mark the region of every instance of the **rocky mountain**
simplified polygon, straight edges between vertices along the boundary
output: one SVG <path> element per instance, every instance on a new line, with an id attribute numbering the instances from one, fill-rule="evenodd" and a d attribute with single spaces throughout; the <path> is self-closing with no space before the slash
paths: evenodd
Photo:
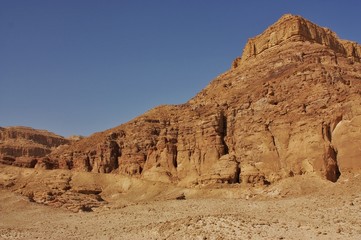
<path id="1" fill-rule="evenodd" d="M 61 145 L 70 144 L 71 141 L 64 138 L 53 133 L 43 130 L 38 130 L 27 127 L 8 127 L 6 128 L 0 128 L 0 163 L 17 166 L 24 167 L 35 167 L 36 164 L 39 167 L 53 167 L 52 163 L 41 160 L 47 155 L 55 148 Z M 40 163 L 41 161 L 44 163 Z"/>
<path id="2" fill-rule="evenodd" d="M 36 167 L 69 169 L 101 173 L 119 173 L 154 181 L 171 182 L 186 186 L 202 183 L 222 182 L 227 183 L 240 183 L 254 185 L 267 185 L 284 178 L 311 173 L 315 173 L 331 181 L 336 181 L 342 173 L 361 169 L 360 153 L 361 133 L 361 46 L 354 42 L 339 39 L 335 33 L 328 29 L 316 25 L 300 16 L 285 15 L 261 34 L 249 40 L 244 49 L 242 56 L 234 60 L 230 69 L 216 78 L 204 89 L 185 104 L 160 106 L 151 110 L 127 123 L 106 131 L 97 133 L 68 145 L 64 145 L 44 153 L 48 156 L 36 162 Z"/>

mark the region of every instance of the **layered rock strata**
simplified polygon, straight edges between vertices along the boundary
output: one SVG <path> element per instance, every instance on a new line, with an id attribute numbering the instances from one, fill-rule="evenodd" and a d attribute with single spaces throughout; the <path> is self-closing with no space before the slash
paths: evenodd
<path id="1" fill-rule="evenodd" d="M 240 183 L 254 185 L 270 184 L 280 179 L 301 174 L 315 173 L 331 181 L 336 181 L 343 172 L 361 170 L 361 162 L 358 157 L 361 153 L 359 146 L 361 141 L 361 95 L 361 46 L 354 42 L 339 39 L 331 30 L 320 27 L 298 16 L 285 15 L 263 33 L 247 42 L 242 55 L 233 62 L 232 68 L 216 78 L 203 90 L 185 104 L 159 106 L 125 124 L 106 131 L 94 134 L 68 146 L 53 150 L 48 156 L 48 161 L 60 168 L 101 173 L 121 173 L 154 181 L 173 182 L 186 185 L 215 182 Z"/>
<path id="2" fill-rule="evenodd" d="M 52 166 L 50 162 L 47 162 L 44 157 L 50 153 L 55 148 L 65 144 L 70 144 L 70 141 L 62 137 L 44 130 L 38 130 L 27 127 L 9 127 L 5 128 L 0 128 L 0 163 L 24 167 L 35 167 L 38 163 L 38 166 L 42 165 L 46 168 L 52 168 L 57 166 Z"/>

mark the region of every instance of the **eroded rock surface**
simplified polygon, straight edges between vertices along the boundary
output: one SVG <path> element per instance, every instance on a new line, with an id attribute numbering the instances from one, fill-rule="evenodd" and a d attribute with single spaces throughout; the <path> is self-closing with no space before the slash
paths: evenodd
<path id="1" fill-rule="evenodd" d="M 24 167 L 33 167 L 42 165 L 46 168 L 50 168 L 50 166 L 46 167 L 47 161 L 44 157 L 53 151 L 51 150 L 62 145 L 69 144 L 71 141 L 57 135 L 44 130 L 38 130 L 27 127 L 9 127 L 5 128 L 0 128 L 0 163 L 17 166 Z"/>
<path id="2" fill-rule="evenodd" d="M 342 171 L 352 171 L 361 169 L 359 144 L 361 140 L 360 128 L 361 102 L 361 47 L 357 43 L 339 39 L 331 30 L 319 26 L 298 16 L 286 15 L 261 34 L 249 40 L 244 49 L 243 54 L 233 62 L 231 69 L 216 78 L 203 90 L 187 103 L 180 105 L 164 105 L 151 110 L 127 123 L 106 131 L 95 134 L 62 148 L 53 150 L 45 161 L 60 168 L 101 173 L 121 173 L 154 181 L 171 182 L 187 185 L 211 182 L 239 183 L 255 185 L 269 184 L 284 178 L 310 173 L 316 173 L 331 181 L 337 181 Z"/>

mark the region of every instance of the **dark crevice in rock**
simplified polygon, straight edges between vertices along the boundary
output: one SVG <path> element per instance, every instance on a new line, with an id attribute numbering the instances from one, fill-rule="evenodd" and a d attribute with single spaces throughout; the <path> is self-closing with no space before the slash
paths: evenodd
<path id="1" fill-rule="evenodd" d="M 80 207 L 80 211 L 85 212 L 93 212 L 93 209 L 89 206 L 83 205 Z"/>
<path id="2" fill-rule="evenodd" d="M 322 136 L 325 141 L 330 142 L 332 141 L 332 133 L 331 129 L 330 124 L 323 123 L 322 128 Z"/>
<path id="3" fill-rule="evenodd" d="M 276 145 L 275 138 L 272 134 L 271 136 L 273 145 L 274 146 L 278 157 L 280 156 L 279 153 L 278 149 Z"/>
<path id="4" fill-rule="evenodd" d="M 263 179 L 263 185 L 267 186 L 271 185 L 271 182 L 265 179 Z"/>
<path id="5" fill-rule="evenodd" d="M 332 133 L 340 122 L 342 121 L 343 117 L 343 115 L 340 115 L 336 117 L 332 124 L 331 129 L 331 135 L 332 137 Z"/>
<path id="6" fill-rule="evenodd" d="M 66 166 L 68 170 L 71 170 L 74 166 L 74 164 L 72 160 L 67 160 L 66 162 Z"/>
<path id="7" fill-rule="evenodd" d="M 110 164 L 113 165 L 113 169 L 115 169 L 119 168 L 118 156 L 119 158 L 121 154 L 121 153 L 119 145 L 114 141 L 112 141 L 110 147 L 111 145 Z"/>
<path id="8" fill-rule="evenodd" d="M 337 153 L 334 148 L 330 145 L 328 148 L 326 162 L 326 179 L 333 182 L 337 182 L 337 181 L 341 175 L 341 173 L 338 166 L 337 159 Z"/>
<path id="9" fill-rule="evenodd" d="M 176 169 L 178 167 L 177 158 L 178 153 L 177 148 L 175 145 L 173 149 L 174 150 L 173 155 L 173 164 Z"/>
<path id="10" fill-rule="evenodd" d="M 235 175 L 234 182 L 231 183 L 239 183 L 241 182 L 240 175 L 241 172 L 240 163 L 238 163 L 237 166 Z"/>
<path id="11" fill-rule="evenodd" d="M 71 185 L 73 184 L 71 184 L 72 180 L 72 176 L 68 176 L 70 177 L 67 177 L 65 181 L 65 185 L 63 186 L 62 190 L 67 191 L 73 188 L 72 187 Z"/>
<path id="12" fill-rule="evenodd" d="M 340 178 L 341 173 L 338 166 L 337 157 L 337 150 L 333 147 L 332 142 L 332 131 L 331 127 L 329 123 L 323 123 L 322 126 L 322 135 L 323 139 L 326 143 L 325 155 L 324 159 L 325 169 L 325 175 L 326 179 L 330 181 L 335 182 Z"/>
<path id="13" fill-rule="evenodd" d="M 270 133 L 272 141 L 272 143 L 276 152 L 278 157 L 280 157 L 280 156 L 276 143 L 275 138 L 273 134 L 270 129 L 270 123 L 266 124 L 265 125 L 265 130 Z"/>
<path id="14" fill-rule="evenodd" d="M 85 167 L 88 172 L 92 171 L 92 165 L 91 165 L 89 157 L 87 156 L 85 159 L 84 163 Z"/>
<path id="15" fill-rule="evenodd" d="M 229 148 L 225 140 L 225 139 L 227 136 L 227 126 L 228 128 L 227 118 L 222 111 L 220 118 L 220 129 L 219 133 L 221 138 L 221 142 L 224 148 L 224 154 L 222 155 L 225 155 L 229 153 Z"/>
<path id="16" fill-rule="evenodd" d="M 34 168 L 36 165 L 38 161 L 37 159 L 32 159 L 29 164 L 29 168 Z"/>
<path id="17" fill-rule="evenodd" d="M 80 189 L 76 191 L 81 194 L 93 195 L 97 195 L 101 193 L 103 191 L 99 189 Z"/>
<path id="18" fill-rule="evenodd" d="M 178 200 L 186 200 L 186 197 L 184 193 L 182 193 L 174 199 Z"/>

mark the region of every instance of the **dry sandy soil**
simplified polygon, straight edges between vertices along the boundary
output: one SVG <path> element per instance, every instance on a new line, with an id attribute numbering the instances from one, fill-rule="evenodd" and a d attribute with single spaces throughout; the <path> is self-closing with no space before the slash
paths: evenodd
<path id="1" fill-rule="evenodd" d="M 178 200 L 164 196 L 134 202 L 128 201 L 114 201 L 92 212 L 79 212 L 75 213 L 65 209 L 47 206 L 29 201 L 26 197 L 8 189 L 4 188 L 0 191 L 0 239 L 361 239 L 361 175 L 357 174 L 341 177 L 338 182 L 334 183 L 322 180 L 315 176 L 297 176 L 282 181 L 272 186 L 252 190 L 239 186 L 226 189 L 214 186 L 197 189 L 183 189 L 187 199 Z"/>

